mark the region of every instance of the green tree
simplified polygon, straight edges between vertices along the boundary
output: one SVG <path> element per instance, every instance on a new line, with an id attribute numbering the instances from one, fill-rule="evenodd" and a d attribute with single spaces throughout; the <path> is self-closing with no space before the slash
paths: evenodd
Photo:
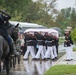
<path id="1" fill-rule="evenodd" d="M 76 11 L 74 7 L 72 10 L 72 11 L 70 19 L 71 19 L 70 22 L 70 26 L 74 28 L 76 27 Z"/>
<path id="2" fill-rule="evenodd" d="M 71 31 L 71 35 L 72 39 L 76 45 L 76 28 L 75 28 Z"/>
<path id="3" fill-rule="evenodd" d="M 46 2 L 43 1 L 45 0 L 39 0 L 35 2 L 33 2 L 32 5 L 31 3 L 29 7 L 28 5 L 28 9 L 29 9 L 31 10 L 26 11 L 28 12 L 27 16 L 26 21 L 28 20 L 29 22 L 33 22 L 44 25 L 48 27 L 49 27 L 53 26 L 55 22 L 54 23 L 53 17 L 53 13 L 56 13 L 56 9 L 54 8 L 55 6 L 54 2 L 55 4 L 56 0 L 52 0 L 49 4 Z M 35 8 L 34 9 L 34 7 L 35 7 Z M 31 8 L 32 8 L 33 9 L 31 9 Z M 49 14 L 49 12 L 50 12 L 50 13 Z"/>
<path id="4" fill-rule="evenodd" d="M 39 0 L 35 2 L 34 2 L 31 0 L 11 0 L 13 1 L 9 0 L 0 0 L 0 7 L 3 11 L 4 10 L 9 13 L 12 17 L 11 21 L 12 20 L 21 21 L 32 22 L 40 24 L 45 25 L 48 27 L 54 26 L 55 24 L 53 16 L 53 14 L 56 14 L 57 12 L 57 10 L 55 8 L 56 2 L 55 4 L 56 0 L 51 0 L 51 2 L 49 3 L 43 1 L 45 0 Z"/>
<path id="5" fill-rule="evenodd" d="M 76 21 L 76 13 L 75 8 L 65 8 L 67 9 L 63 9 L 61 10 L 56 18 L 56 22 L 57 26 L 59 26 L 62 30 L 62 32 L 64 32 L 64 28 L 65 30 L 67 26 L 70 26 L 74 28 L 76 23 L 75 19 Z"/>
<path id="6" fill-rule="evenodd" d="M 0 0 L 0 5 L 1 9 L 6 11 L 6 12 L 10 13 L 11 17 L 12 15 L 12 20 L 16 20 L 20 21 L 24 20 L 24 19 L 26 16 L 27 7 L 29 6 L 32 1 L 33 0 Z"/>

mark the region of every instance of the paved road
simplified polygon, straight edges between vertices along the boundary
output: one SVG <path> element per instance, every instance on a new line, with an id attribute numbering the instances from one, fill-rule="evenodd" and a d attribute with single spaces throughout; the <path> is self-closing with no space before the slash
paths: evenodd
<path id="1" fill-rule="evenodd" d="M 10 75 L 42 75 L 52 66 L 53 66 L 56 61 L 53 62 L 52 60 L 42 61 L 38 60 L 40 61 L 31 60 L 31 57 L 29 61 L 28 60 L 26 61 L 25 62 L 21 56 L 21 63 L 20 64 L 16 64 L 16 67 L 15 68 L 11 68 L 10 71 Z M 6 75 L 6 71 L 2 70 L 1 74 L 0 75 Z"/>
<path id="2" fill-rule="evenodd" d="M 73 52 L 73 60 L 69 61 L 66 61 L 66 54 L 63 56 L 55 63 L 56 65 L 63 64 L 76 65 L 76 52 Z"/>
<path id="3" fill-rule="evenodd" d="M 76 52 L 73 53 L 74 60 L 70 61 L 65 61 L 66 56 L 65 55 L 62 57 L 57 61 L 53 61 L 49 60 L 45 61 L 35 61 L 31 60 L 31 57 L 29 61 L 24 61 L 22 56 L 21 59 L 21 63 L 20 64 L 16 64 L 16 67 L 15 68 L 11 68 L 10 71 L 10 75 L 43 75 L 48 69 L 54 65 L 63 64 L 75 64 L 76 66 Z M 61 52 L 65 51 L 65 49 L 62 44 L 60 47 L 59 45 L 59 52 Z M 6 75 L 6 72 L 3 70 L 0 75 Z"/>

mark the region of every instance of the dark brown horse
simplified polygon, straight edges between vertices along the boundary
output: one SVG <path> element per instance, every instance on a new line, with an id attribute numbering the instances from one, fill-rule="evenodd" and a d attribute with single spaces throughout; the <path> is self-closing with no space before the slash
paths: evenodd
<path id="1" fill-rule="evenodd" d="M 7 42 L 3 37 L 3 36 L 0 35 L 0 73 L 1 71 L 1 61 L 4 59 L 6 63 L 6 69 L 7 75 L 9 75 L 9 60 L 10 52 L 9 54 L 10 50 L 9 46 Z M 9 26 L 7 30 L 10 36 L 13 36 L 13 39 L 16 41 L 18 38 L 17 34 L 18 36 L 18 25 L 14 26 L 15 25 L 10 25 L 12 26 Z"/>

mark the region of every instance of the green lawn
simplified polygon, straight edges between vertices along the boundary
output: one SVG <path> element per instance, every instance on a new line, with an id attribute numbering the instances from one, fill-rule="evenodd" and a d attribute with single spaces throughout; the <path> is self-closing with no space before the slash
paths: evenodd
<path id="1" fill-rule="evenodd" d="M 59 44 L 62 44 L 64 42 L 64 38 L 59 38 Z"/>
<path id="2" fill-rule="evenodd" d="M 76 47 L 75 48 L 74 46 L 73 51 L 76 51 Z"/>
<path id="3" fill-rule="evenodd" d="M 43 75 L 76 75 L 76 65 L 56 65 L 52 67 Z"/>

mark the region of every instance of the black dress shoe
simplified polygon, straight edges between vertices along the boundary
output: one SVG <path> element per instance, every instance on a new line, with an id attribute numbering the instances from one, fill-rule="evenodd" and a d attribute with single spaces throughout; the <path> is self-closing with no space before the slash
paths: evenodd
<path id="1" fill-rule="evenodd" d="M 51 59 L 54 61 L 55 61 L 55 58 Z"/>
<path id="2" fill-rule="evenodd" d="M 71 61 L 71 59 L 66 59 L 66 61 Z"/>
<path id="3" fill-rule="evenodd" d="M 36 58 L 31 59 L 34 60 L 36 60 Z"/>
<path id="4" fill-rule="evenodd" d="M 56 56 L 55 59 L 58 59 Z"/>
<path id="5" fill-rule="evenodd" d="M 47 61 L 47 58 L 43 58 L 45 59 L 41 59 L 45 61 L 46 59 Z"/>
<path id="6" fill-rule="evenodd" d="M 41 60 L 38 58 L 33 58 L 35 59 L 31 59 L 34 60 Z"/>
<path id="7" fill-rule="evenodd" d="M 40 58 L 35 59 L 38 60 L 40 60 Z"/>
<path id="8" fill-rule="evenodd" d="M 44 60 L 46 59 L 42 59 L 40 60 Z"/>
<path id="9" fill-rule="evenodd" d="M 25 59 L 24 57 L 23 60 L 28 60 L 28 58 Z"/>
<path id="10" fill-rule="evenodd" d="M 46 58 L 49 60 L 51 58 Z"/>
<path id="11" fill-rule="evenodd" d="M 73 60 L 72 58 L 71 60 Z"/>

